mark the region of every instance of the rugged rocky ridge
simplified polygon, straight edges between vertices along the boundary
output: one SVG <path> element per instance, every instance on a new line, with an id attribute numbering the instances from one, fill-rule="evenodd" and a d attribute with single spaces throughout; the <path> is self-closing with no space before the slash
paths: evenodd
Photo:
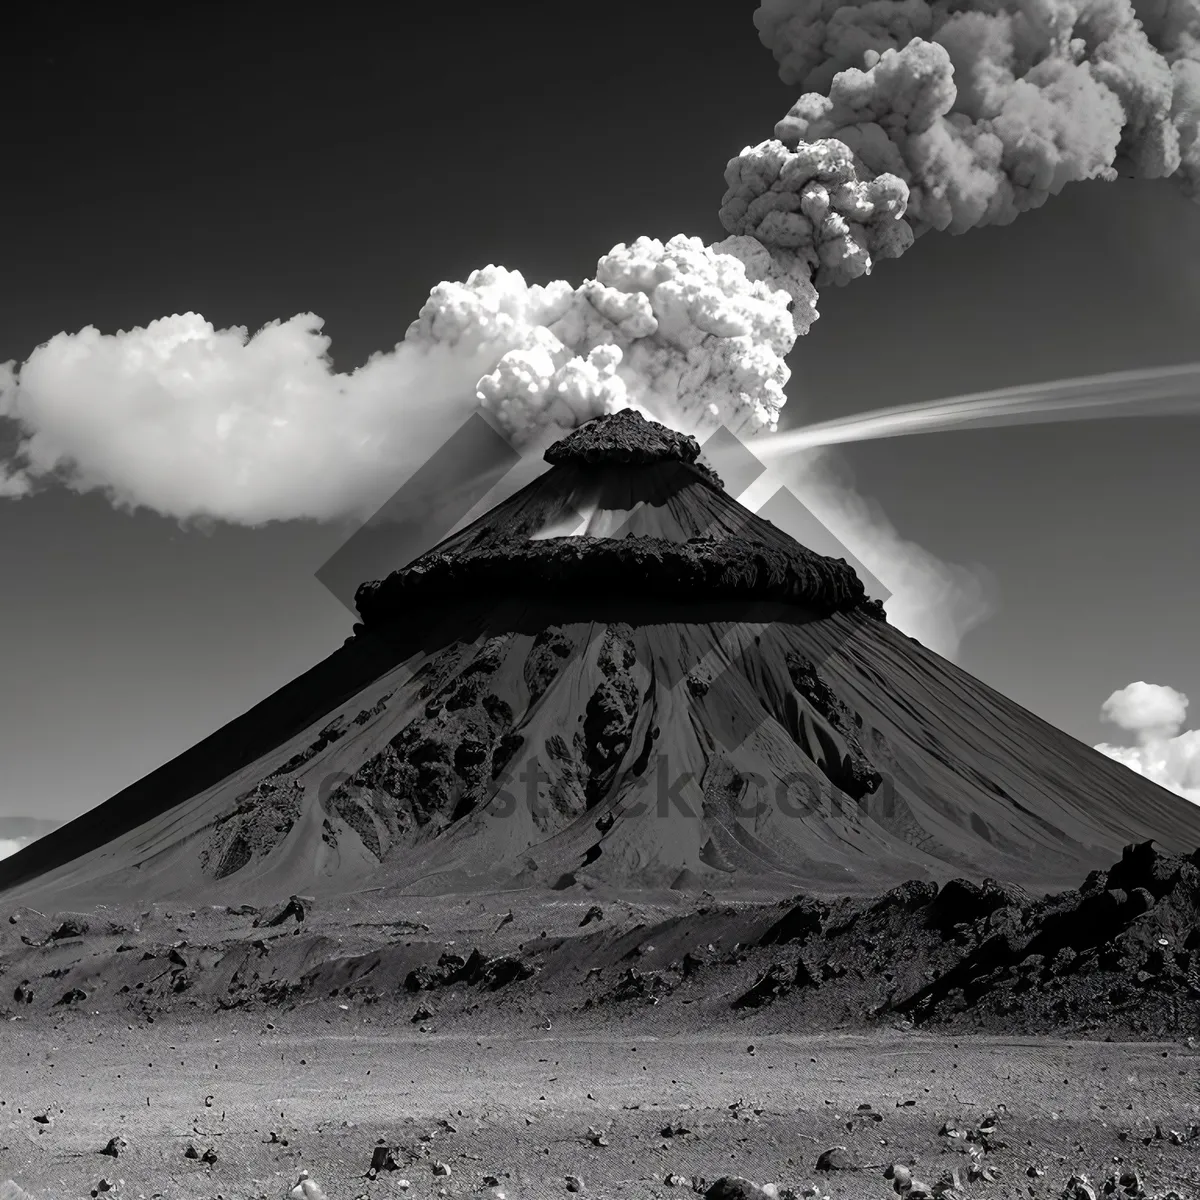
<path id="1" fill-rule="evenodd" d="M 1149 842 L 1127 846 L 1114 866 L 1090 873 L 1081 886 L 1038 898 L 995 880 L 905 884 L 872 901 L 846 900 L 827 905 L 804 896 L 755 941 L 756 949 L 780 956 L 733 1005 L 753 1009 L 788 1000 L 801 1005 L 807 1023 L 819 1007 L 829 1021 L 852 1023 L 875 1019 L 906 1020 L 921 1026 L 1036 1033 L 1080 1033 L 1118 1036 L 1175 1037 L 1200 1033 L 1200 849 L 1185 856 L 1168 855 Z"/>
<path id="2" fill-rule="evenodd" d="M 477 588 L 498 596 L 534 591 L 543 598 L 566 600 L 599 592 L 685 602 L 700 594 L 710 599 L 742 599 L 797 604 L 816 616 L 861 609 L 882 620 L 880 606 L 870 604 L 860 581 L 848 566 L 798 547 L 791 550 L 748 542 L 697 538 L 681 544 L 665 538 L 631 536 L 618 541 L 607 538 L 575 537 L 530 542 L 518 539 L 456 554 L 431 554 L 381 582 L 364 585 L 355 597 L 365 628 L 416 618 L 421 608 L 446 604 Z"/>
<path id="3" fill-rule="evenodd" d="M 512 894 L 493 904 L 431 905 L 424 913 L 437 927 L 397 916 L 406 906 L 332 903 L 294 895 L 272 913 L 244 905 L 185 912 L 128 906 L 82 914 L 15 909 L 0 930 L 0 963 L 13 991 L 0 1000 L 0 1014 L 17 1005 L 28 1015 L 74 1007 L 159 1014 L 178 1003 L 218 1008 L 359 1002 L 384 1005 L 395 1019 L 456 1027 L 482 1009 L 492 1017 L 532 1010 L 559 1021 L 601 1018 L 607 1027 L 662 1032 L 688 1023 L 714 1025 L 735 1015 L 751 1030 L 863 1030 L 881 1025 L 965 1033 L 1171 1039 L 1200 1035 L 1200 850 L 1179 857 L 1146 843 L 1126 846 L 1120 860 L 1068 890 L 1039 896 L 996 880 L 909 881 L 882 894 L 822 898 L 805 892 L 778 903 L 728 903 L 711 895 L 665 905 L 605 897 L 601 905 L 573 886 L 564 889 L 549 907 Z"/>

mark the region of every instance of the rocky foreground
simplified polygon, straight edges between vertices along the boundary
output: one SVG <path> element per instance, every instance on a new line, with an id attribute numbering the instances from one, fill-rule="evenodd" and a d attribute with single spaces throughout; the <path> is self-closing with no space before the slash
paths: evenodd
<path id="1" fill-rule="evenodd" d="M 639 1197 L 699 1193 L 721 1200 L 762 1200 L 762 1196 L 1117 1198 L 1200 1197 L 1200 1096 L 1195 1068 L 1200 1027 L 1200 854 L 1176 858 L 1143 843 L 1072 891 L 1039 898 L 996 884 L 907 884 L 877 897 L 727 904 L 669 894 L 631 898 L 577 888 L 452 899 L 365 895 L 197 910 L 101 908 L 81 914 L 12 910 L 0 928 L 5 1034 L 0 1040 L 0 1172 L 33 1196 L 245 1197 L 538 1196 L 570 1193 Z"/>
<path id="2" fill-rule="evenodd" d="M 702 1029 L 658 1039 L 630 1031 L 546 1032 L 511 1023 L 493 1035 L 419 1033 L 349 1005 L 318 1018 L 313 1011 L 203 1018 L 187 1023 L 122 1023 L 76 1011 L 53 1028 L 17 1025 L 0 1043 L 0 1174 L 34 1197 L 194 1198 L 372 1200 L 401 1196 L 526 1200 L 575 1195 L 626 1200 L 702 1195 L 720 1200 L 761 1200 L 768 1196 L 864 1200 L 1126 1198 L 1193 1200 L 1200 1192 L 1193 1052 L 1178 1045 L 938 1037 L 892 1031 L 850 1036 L 719 1036 Z"/>

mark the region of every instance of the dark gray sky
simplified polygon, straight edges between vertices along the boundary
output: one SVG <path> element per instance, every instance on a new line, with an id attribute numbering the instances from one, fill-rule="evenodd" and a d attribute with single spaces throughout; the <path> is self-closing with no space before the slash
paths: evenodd
<path id="1" fill-rule="evenodd" d="M 6 249 L 0 304 L 0 359 L 22 360 L 51 335 L 93 324 L 106 333 L 193 309 L 219 326 L 261 324 L 311 309 L 325 318 L 336 366 L 346 371 L 400 339 L 433 285 L 494 261 L 521 270 L 529 280 L 584 279 L 615 242 L 685 233 L 716 241 L 726 159 L 770 134 L 792 100 L 750 21 L 754 7 L 619 2 L 587 38 L 559 6 L 524 4 L 521 19 L 446 5 L 389 36 L 324 9 L 309 27 L 252 17 L 219 27 L 53 28 L 0 49 L 11 93 L 26 98 L 0 115 L 14 175 L 0 197 Z M 0 734 L 0 814 L 73 817 L 184 749 L 332 651 L 349 632 L 351 617 L 312 576 L 349 530 L 307 523 L 189 532 L 150 512 L 118 512 L 102 496 L 55 489 L 0 504 L 0 650 L 5 688 Z M 998 584 L 999 611 L 966 638 L 958 659 L 965 668 L 1083 741 L 1120 740 L 1097 716 L 1108 694 L 1139 678 L 1200 696 L 1195 611 L 1200 569 L 1195 530 L 1200 424 L 1176 418 L 942 433 L 844 447 L 839 461 L 903 534 L 947 561 L 985 564 Z M 924 238 L 905 258 L 821 299 L 821 318 L 793 353 L 786 424 L 1026 382 L 1191 361 L 1200 299 L 1200 212 L 1166 183 L 1081 184 L 1007 228 Z"/>

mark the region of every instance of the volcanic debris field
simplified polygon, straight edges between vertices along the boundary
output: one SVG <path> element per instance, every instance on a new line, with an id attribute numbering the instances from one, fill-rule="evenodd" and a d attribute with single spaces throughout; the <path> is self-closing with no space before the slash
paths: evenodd
<path id="1" fill-rule="evenodd" d="M 1200 854 L 1178 858 L 1141 843 L 1070 891 L 1038 898 L 992 882 L 907 883 L 875 898 L 821 899 L 807 894 L 769 905 L 667 893 L 622 898 L 599 887 L 439 898 L 360 894 L 319 900 L 297 895 L 276 906 L 100 906 L 83 913 L 12 910 L 3 926 L 0 959 L 7 1027 L 0 1045 L 0 1174 L 36 1196 L 85 1196 L 103 1180 L 117 1196 L 287 1196 L 305 1168 L 329 1198 L 396 1195 L 601 1195 L 764 1195 L 716 1187 L 732 1174 L 809 1196 L 1163 1196 L 1200 1197 L 1200 1124 L 1194 1054 L 1200 1029 Z"/>

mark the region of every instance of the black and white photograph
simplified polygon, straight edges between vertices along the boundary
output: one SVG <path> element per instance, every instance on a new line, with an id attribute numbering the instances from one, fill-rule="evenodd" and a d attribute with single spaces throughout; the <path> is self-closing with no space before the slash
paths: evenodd
<path id="1" fill-rule="evenodd" d="M 0 1200 L 669 1200 L 1200 1200 L 1200 715 L 1200 359 L 1200 0 L 615 0 L 594 6 L 469 1 L 443 5 L 24 6 L 6 22 L 0 229 Z"/>

